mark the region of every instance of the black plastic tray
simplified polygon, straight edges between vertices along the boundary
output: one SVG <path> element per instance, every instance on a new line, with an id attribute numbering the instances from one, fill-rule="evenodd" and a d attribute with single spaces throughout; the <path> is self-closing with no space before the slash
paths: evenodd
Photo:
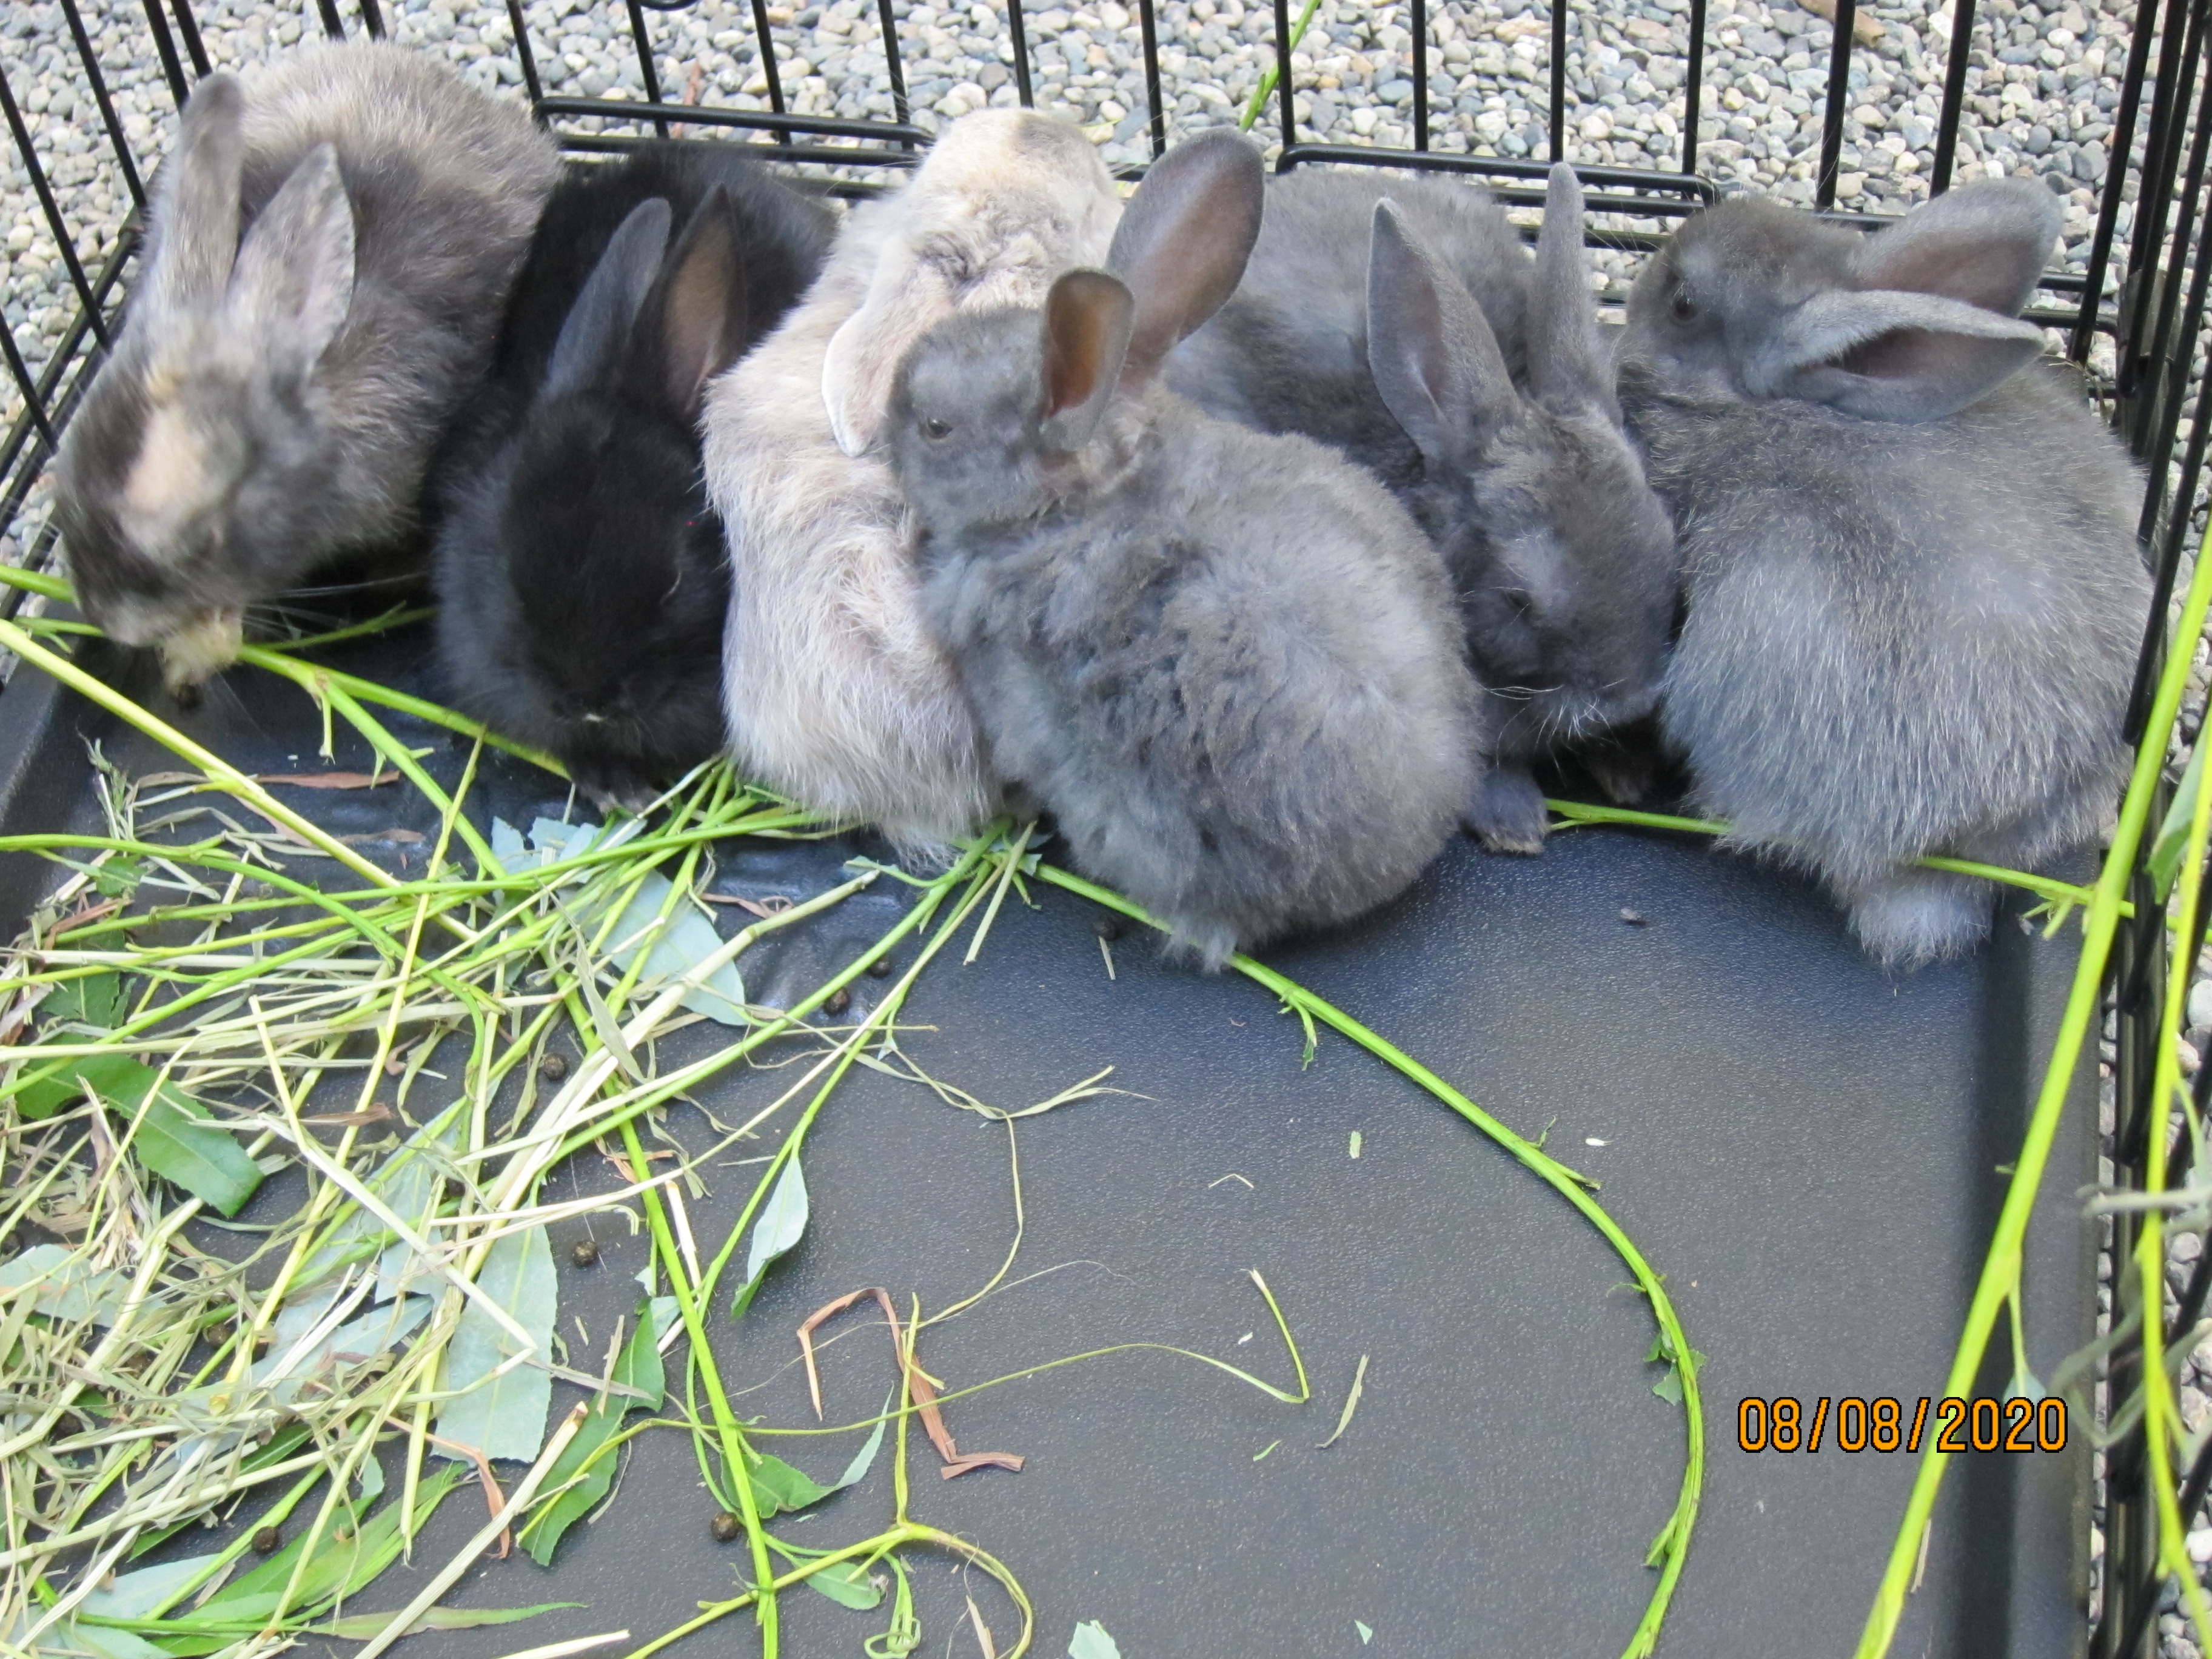
<path id="1" fill-rule="evenodd" d="M 1162 966 L 1146 939 L 1123 937 L 1109 980 L 1086 902 L 1042 888 L 1035 910 L 1009 903 L 975 966 L 941 957 L 908 1005 L 907 1049 L 933 1073 L 1006 1108 L 1036 1102 L 1110 1064 L 1117 1089 L 1020 1126 L 1028 1230 L 1015 1276 L 1056 1267 L 928 1334 L 923 1362 L 954 1388 L 1073 1352 L 1136 1340 L 1202 1349 L 1286 1382 L 1288 1362 L 1244 1271 L 1262 1270 L 1292 1320 L 1317 1395 L 1294 1411 L 1190 1362 L 1147 1352 L 1086 1361 L 950 1407 L 963 1448 L 1024 1453 L 1028 1468 L 941 1482 L 917 1436 L 915 1513 L 989 1548 L 1019 1574 L 1040 1611 L 1038 1652 L 1059 1659 L 1078 1620 L 1103 1621 L 1127 1659 L 1619 1653 L 1652 1589 L 1643 1554 L 1672 1507 L 1685 1454 L 1680 1410 L 1653 1396 L 1649 1311 L 1601 1237 L 1498 1147 L 1364 1053 L 1328 1036 L 1306 1069 L 1297 1027 L 1253 983 Z M 1358 927 L 1267 955 L 1577 1167 L 1667 1280 L 1705 1366 L 1709 1464 L 1701 1520 L 1660 1653 L 1713 1656 L 1848 1655 L 1856 1643 L 1914 1472 L 1905 1455 L 1743 1453 L 1735 1442 L 1740 1399 L 1938 1395 L 2075 952 L 2002 917 L 1991 945 L 1968 963 L 1892 977 L 1865 959 L 1808 884 L 1686 838 L 1589 828 L 1559 835 L 1541 859 L 1495 858 L 1462 844 L 1399 903 Z M 865 1285 L 942 1308 L 997 1268 L 1012 1228 L 1005 1132 L 907 1083 L 856 1071 L 812 1131 L 805 1158 L 814 1221 L 739 1327 L 718 1321 L 717 1352 L 745 1410 L 786 1426 L 810 1420 L 792 1333 L 808 1310 Z M 2081 1651 L 2090 1456 L 2080 1421 L 2063 1455 L 1969 1456 L 1954 1462 L 1895 1655 L 2055 1656 Z M 674 1434 L 641 1439 L 611 1509 L 570 1534 L 551 1573 L 523 1559 L 482 1564 L 447 1598 L 459 1605 L 587 1602 L 521 1625 L 410 1638 L 403 1652 L 465 1659 L 624 1627 L 641 1642 L 734 1591 L 744 1547 L 715 1543 L 691 1450 Z M 8 834 L 96 825 L 87 740 L 134 773 L 176 764 L 147 740 L 26 668 L 0 699 L 0 825 Z M 2094 1102 L 2085 1074 L 2059 1139 L 2031 1244 L 2026 1329 L 2039 1375 L 2092 1335 L 2094 1243 L 2078 1190 L 2095 1176 Z M 316 770 L 319 720 L 296 689 L 238 669 L 177 725 L 251 771 Z M 748 970 L 759 1001 L 809 987 L 886 927 L 903 897 L 886 883 Z M 598 1346 L 634 1301 L 647 1243 L 599 1218 L 600 1266 L 568 1265 L 580 1221 L 557 1231 L 564 1331 L 579 1317 Z M 860 842 L 732 844 L 720 859 L 722 891 L 806 893 L 825 886 Z M 823 1362 L 832 1422 L 876 1412 L 895 1377 L 884 1335 L 859 1311 Z M 970 1587 L 1006 1650 L 1016 1620 L 981 1575 L 917 1561 L 925 1653 L 942 1652 Z M 799 1589 L 783 1597 L 787 1654 L 851 1654 L 885 1621 Z M 787 1528 L 817 1547 L 866 1536 L 889 1517 L 888 1455 L 866 1480 Z M 358 1610 L 398 1607 L 483 1519 L 466 1491 Z M 474 801 L 516 823 L 562 807 L 552 779 L 499 759 Z M 416 631 L 351 647 L 333 661 L 396 684 L 424 685 L 427 639 Z M 344 834 L 407 821 L 398 788 L 298 802 Z M 53 869 L 21 855 L 0 860 L 0 907 L 13 933 Z M 717 1117 L 769 1097 L 779 1074 L 736 1073 L 704 1091 Z M 835 1476 L 858 1438 L 773 1443 L 820 1480 Z M 692 1217 L 718 1238 L 752 1181 L 733 1169 Z M 679 1653 L 757 1651 L 747 1613 L 695 1636 Z M 1364 1353 L 1364 1400 L 1341 1443 L 1320 1450 Z M 87 665 L 144 695 L 142 665 L 97 647 Z M 596 1160 L 558 1179 L 562 1194 L 615 1182 Z M 341 731 L 338 764 L 367 768 L 368 750 Z M 683 1111 L 672 1127 L 695 1147 L 711 1132 Z M 400 718 L 393 728 L 417 745 L 446 735 Z M 2000 1393 L 2011 1363 L 2001 1340 L 1986 1382 Z M 451 779 L 463 757 L 448 744 L 430 763 Z"/>

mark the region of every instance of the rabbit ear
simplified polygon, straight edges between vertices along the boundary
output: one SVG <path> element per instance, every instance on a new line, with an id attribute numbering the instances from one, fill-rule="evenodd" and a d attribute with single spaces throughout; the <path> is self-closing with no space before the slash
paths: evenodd
<path id="1" fill-rule="evenodd" d="M 2008 316 L 2017 316 L 2032 295 L 2060 233 L 2063 212 L 2056 198 L 2037 180 L 2009 179 L 1962 185 L 1913 210 L 1893 226 L 1869 236 L 1852 257 L 1853 285 L 1863 289 L 1906 290 L 1943 296 Z"/>
<path id="2" fill-rule="evenodd" d="M 1465 461 L 1480 451 L 1488 433 L 1518 412 L 1519 400 L 1492 328 L 1462 283 L 1416 238 L 1387 198 L 1375 205 L 1366 294 L 1370 372 L 1388 409 L 1433 465 Z"/>
<path id="3" fill-rule="evenodd" d="M 145 304 L 161 314 L 221 300 L 238 253 L 244 97 L 238 81 L 229 74 L 216 74 L 200 82 L 184 110 L 176 149 L 161 171 L 157 185 L 157 237 L 145 288 Z"/>
<path id="4" fill-rule="evenodd" d="M 697 412 L 707 380 L 731 365 L 742 350 L 747 333 L 747 287 L 738 247 L 735 212 L 728 194 L 718 185 L 694 215 L 639 315 L 637 327 L 645 348 L 637 356 L 652 377 L 653 393 L 688 419 Z"/>
<path id="5" fill-rule="evenodd" d="M 1048 294 L 1042 319 L 1043 373 L 1042 439 L 1047 447 L 1060 453 L 1075 452 L 1090 441 L 1120 381 L 1139 308 L 1129 289 L 1113 275 L 1098 270 L 1077 270 L 1060 276 Z"/>
<path id="6" fill-rule="evenodd" d="M 1823 403 L 1856 416 L 1902 422 L 1918 422 L 1942 418 L 1979 400 L 2040 354 L 2044 340 L 2038 326 L 1957 300 L 1920 292 L 1832 290 L 1816 295 L 1798 307 L 1750 363 L 1747 389 L 1756 395 L 1781 395 Z"/>
<path id="7" fill-rule="evenodd" d="M 668 201 L 654 197 L 635 206 L 617 229 L 570 308 L 548 365 L 543 392 L 550 396 L 572 394 L 607 380 L 623 358 L 632 328 L 661 265 L 672 216 Z"/>
<path id="8" fill-rule="evenodd" d="M 1594 408 L 1619 422 L 1610 354 L 1600 337 L 1584 246 L 1584 214 L 1582 190 L 1571 166 L 1561 161 L 1552 167 L 1537 252 L 1528 325 L 1528 368 L 1531 387 L 1539 401 L 1564 409 Z"/>
<path id="9" fill-rule="evenodd" d="M 896 370 L 908 350 L 932 325 L 955 312 L 957 299 L 947 277 L 935 262 L 921 259 L 912 248 L 896 245 L 880 257 L 863 304 L 832 335 L 823 367 L 823 393 L 835 439 L 844 454 L 858 457 L 875 441 L 888 408 Z"/>
<path id="10" fill-rule="evenodd" d="M 229 322 L 257 345 L 271 364 L 284 372 L 304 374 L 312 369 L 348 314 L 355 284 L 355 222 L 332 144 L 320 143 L 300 161 L 247 231 L 240 247 L 225 301 Z"/>
<path id="11" fill-rule="evenodd" d="M 1111 245 L 1107 264 L 1127 281 L 1136 299 L 1135 320 L 1123 374 L 1137 387 L 1146 382 L 1179 341 L 1201 326 L 1236 290 L 1260 231 L 1264 191 L 1264 168 L 1257 150 L 1233 133 L 1217 128 L 1185 141 L 1152 166 L 1121 220 Z"/>

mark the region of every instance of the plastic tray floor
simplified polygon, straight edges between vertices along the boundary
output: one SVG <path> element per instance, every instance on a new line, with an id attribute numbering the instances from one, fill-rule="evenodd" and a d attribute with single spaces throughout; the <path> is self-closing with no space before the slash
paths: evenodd
<path id="1" fill-rule="evenodd" d="M 942 955 L 909 1001 L 902 1046 L 928 1072 L 998 1106 L 1019 1109 L 1111 1065 L 1115 1090 L 1019 1124 L 1026 1233 L 1009 1287 L 925 1337 L 922 1362 L 952 1389 L 1068 1354 L 1137 1340 L 1198 1348 L 1287 1383 L 1290 1367 L 1245 1270 L 1262 1270 L 1293 1322 L 1316 1397 L 1291 1409 L 1188 1360 L 1146 1351 L 1085 1361 L 949 1407 L 963 1449 L 1019 1451 L 1029 1467 L 940 1481 L 917 1434 L 914 1514 L 991 1549 L 1021 1577 L 1040 1612 L 1037 1652 L 1057 1659 L 1078 1620 L 1103 1621 L 1127 1659 L 1618 1654 L 1651 1589 L 1643 1554 L 1671 1509 L 1685 1455 L 1680 1410 L 1653 1395 L 1648 1312 L 1601 1238 L 1504 1152 L 1374 1060 L 1328 1035 L 1305 1069 L 1297 1025 L 1249 981 L 1166 967 L 1133 930 L 1115 944 L 1109 980 L 1086 902 L 1039 887 L 1035 908 L 1008 903 L 975 966 Z M 1384 914 L 1267 958 L 1366 1022 L 1585 1174 L 1668 1284 L 1704 1366 L 1709 1464 L 1702 1516 L 1660 1653 L 1734 1659 L 1851 1651 L 1914 1472 L 1904 1454 L 1745 1454 L 1735 1444 L 1741 1398 L 1937 1395 L 2075 953 L 2001 918 L 1993 943 L 1968 963 L 1893 977 L 1860 956 L 1834 910 L 1802 881 L 1682 839 L 1591 828 L 1560 834 L 1540 859 L 1492 858 L 1464 843 Z M 941 1309 L 991 1277 L 1013 1237 L 1007 1133 L 911 1084 L 856 1069 L 810 1134 L 811 1228 L 738 1327 L 717 1319 L 716 1350 L 743 1412 L 787 1427 L 811 1420 L 792 1333 L 813 1308 L 866 1285 Z M 2055 1656 L 2080 1651 L 2088 1449 L 2077 1421 L 2068 1453 L 1957 1460 L 1895 1655 Z M 690 1448 L 673 1432 L 638 1439 L 612 1506 L 567 1539 L 554 1570 L 486 1560 L 448 1598 L 459 1606 L 586 1602 L 519 1626 L 411 1638 L 418 1659 L 474 1659 L 623 1627 L 642 1642 L 736 1591 L 744 1547 L 717 1544 Z M 166 753 L 25 670 L 0 703 L 0 779 L 8 832 L 95 825 L 85 738 L 134 773 L 174 767 Z M 2090 1336 L 2093 1243 L 2078 1193 L 2094 1176 L 2094 1112 L 2076 1098 L 2032 1240 L 2027 1340 L 2039 1376 Z M 318 769 L 319 718 L 291 687 L 240 669 L 179 725 L 250 771 Z M 604 1215 L 556 1229 L 563 1334 L 596 1358 L 635 1302 L 647 1241 Z M 903 898 L 889 882 L 748 959 L 749 994 L 772 1006 L 811 986 L 887 927 Z M 857 1310 L 831 1328 L 823 1370 L 831 1424 L 879 1411 L 896 1376 L 879 1319 Z M 749 896 L 818 892 L 861 842 L 725 847 L 714 886 Z M 915 1572 L 927 1652 L 980 1650 L 957 1622 L 971 1588 L 1005 1650 L 1016 1620 L 988 1580 L 923 1556 Z M 852 1653 L 886 1621 L 799 1589 L 781 1597 L 787 1654 Z M 781 1529 L 817 1547 L 874 1533 L 890 1516 L 888 1450 L 866 1481 Z M 482 1519 L 466 1488 L 356 1611 L 398 1607 Z M 427 819 L 402 787 L 296 799 L 342 834 Z M 474 803 L 516 823 L 563 808 L 542 774 L 494 762 Z M 426 641 L 410 633 L 332 659 L 359 672 L 421 684 Z M 750 1166 L 709 1170 L 694 1229 L 719 1240 L 753 1181 Z M 701 1092 L 723 1122 L 781 1091 L 784 1073 L 738 1069 Z M 766 1443 L 826 1481 L 859 1443 L 850 1436 Z M 679 1651 L 757 1651 L 750 1614 L 737 1613 Z M 20 858 L 0 866 L 11 926 L 47 873 Z M 435 730 L 394 724 L 451 781 L 463 758 Z M 611 1169 L 586 1158 L 557 1176 L 551 1197 L 617 1185 Z M 1364 1354 L 1364 1398 L 1341 1442 L 1321 1450 Z M 719 1138 L 697 1110 L 678 1108 L 668 1127 L 694 1150 Z M 599 1265 L 572 1267 L 570 1246 L 589 1231 Z M 2010 1358 L 2001 1338 L 1987 1391 L 2001 1393 Z M 257 1203 L 276 1209 L 298 1194 L 281 1179 Z M 368 766 L 342 733 L 338 765 Z"/>

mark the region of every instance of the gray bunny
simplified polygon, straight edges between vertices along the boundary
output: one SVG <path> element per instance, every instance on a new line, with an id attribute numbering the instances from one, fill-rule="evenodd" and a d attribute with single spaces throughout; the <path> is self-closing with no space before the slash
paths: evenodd
<path id="1" fill-rule="evenodd" d="M 235 659 L 244 607 L 277 593 L 334 557 L 392 547 L 415 530 L 423 477 L 435 439 L 485 368 L 511 282 L 559 167 L 553 144 L 521 108 L 474 88 L 440 59 L 386 43 L 307 47 L 270 65 L 202 81 L 184 112 L 177 147 L 154 183 L 148 259 L 120 337 L 61 442 L 55 508 L 80 599 L 93 619 L 123 643 L 161 646 L 170 686 L 189 688 Z"/>
<path id="2" fill-rule="evenodd" d="M 1053 814 L 1078 866 L 1145 905 L 1209 967 L 1285 931 L 1340 921 L 1382 902 L 1410 883 L 1448 842 L 1476 785 L 1481 746 L 1479 693 L 1467 669 L 1440 558 L 1377 482 L 1317 444 L 1213 422 L 1156 383 L 1164 358 L 1232 291 L 1259 226 L 1263 172 L 1255 152 L 1232 134 L 1194 137 L 1155 164 L 1121 222 L 1106 271 L 1076 270 L 1055 281 L 1042 309 L 968 313 L 937 325 L 902 363 L 886 422 L 894 464 L 916 522 L 925 612 L 952 654 L 1000 775 Z"/>
<path id="3" fill-rule="evenodd" d="M 1170 381 L 1210 411 L 1267 430 L 1298 432 L 1336 445 L 1388 481 L 1443 554 L 1457 595 L 1475 671 L 1489 692 L 1496 760 L 1467 820 L 1493 851 L 1540 852 L 1547 817 L 1531 766 L 1559 749 L 1596 742 L 1648 715 L 1656 702 L 1677 599 L 1674 530 L 1626 434 L 1590 291 L 1581 189 L 1570 167 L 1553 169 L 1534 270 L 1501 209 L 1479 187 L 1416 178 L 1382 182 L 1361 174 L 1293 174 L 1270 185 L 1261 240 L 1244 283 L 1221 315 L 1176 353 Z M 1625 799 L 1642 793 L 1634 769 L 1593 753 L 1599 781 Z"/>
<path id="4" fill-rule="evenodd" d="M 1733 823 L 1732 841 L 1812 868 L 1844 900 L 1862 942 L 1886 963 L 1907 966 L 1960 952 L 1987 932 L 1991 893 L 1984 883 L 1913 866 L 1931 853 L 2023 867 L 2094 837 L 2110 819 L 2124 763 L 2120 726 L 2149 588 L 2133 527 L 2142 482 L 2063 368 L 2036 364 L 2042 331 L 2019 318 L 2057 235 L 2057 205 L 2038 183 L 2002 179 L 1961 186 L 1868 238 L 1760 200 L 1728 202 L 1686 222 L 1638 278 L 1620 361 L 1623 393 L 1682 533 L 1688 613 L 1669 671 L 1663 727 L 1692 765 L 1699 807 Z"/>

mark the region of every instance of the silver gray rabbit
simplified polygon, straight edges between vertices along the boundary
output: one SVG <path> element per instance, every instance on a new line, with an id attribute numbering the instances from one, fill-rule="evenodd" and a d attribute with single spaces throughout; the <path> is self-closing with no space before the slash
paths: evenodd
<path id="1" fill-rule="evenodd" d="M 1626 434 L 1591 295 L 1579 183 L 1564 163 L 1553 170 L 1534 267 L 1501 208 L 1476 185 L 1358 173 L 1295 173 L 1270 185 L 1260 243 L 1237 295 L 1171 359 L 1170 383 L 1210 412 L 1267 430 L 1297 432 L 1335 445 L 1389 482 L 1443 554 L 1457 595 L 1474 669 L 1489 692 L 1495 761 L 1468 814 L 1468 824 L 1496 851 L 1540 852 L 1547 816 L 1531 767 L 1568 746 L 1595 744 L 1649 714 L 1657 699 L 1677 599 L 1674 528 Z M 1592 754 L 1599 781 L 1625 797 L 1640 793 L 1634 770 L 1607 752 Z"/>
<path id="2" fill-rule="evenodd" d="M 1054 282 L 1043 307 L 963 314 L 933 327 L 902 363 L 886 419 L 893 464 L 915 519 L 925 615 L 950 649 L 999 775 L 1056 819 L 1078 866 L 1143 904 L 1170 928 L 1170 942 L 1217 968 L 1237 948 L 1358 915 L 1403 890 L 1448 842 L 1475 787 L 1482 744 L 1479 692 L 1468 670 L 1441 559 L 1374 478 L 1310 440 L 1258 434 L 1207 417 L 1157 382 L 1166 354 L 1233 291 L 1259 225 L 1263 175 L 1257 153 L 1231 133 L 1194 138 L 1155 164 L 1115 232 L 1108 271 L 1075 270 Z"/>
<path id="3" fill-rule="evenodd" d="M 307 46 L 274 64 L 203 80 L 185 111 L 176 149 L 155 180 L 147 259 L 118 343 L 62 440 L 55 509 L 80 599 L 94 622 L 123 643 L 161 646 L 170 686 L 189 688 L 235 659 L 243 611 L 339 556 L 392 548 L 414 532 L 425 471 L 435 441 L 486 365 L 506 296 L 558 167 L 555 148 L 522 108 L 476 90 L 439 59 L 385 43 Z"/>
<path id="4" fill-rule="evenodd" d="M 1842 900 L 1864 945 L 1887 963 L 1909 966 L 1963 951 L 1987 932 L 1992 892 L 1984 883 L 1914 866 L 1929 854 L 2026 867 L 2094 837 L 2111 817 L 2125 764 L 2120 728 L 2149 588 L 2133 526 L 2142 482 L 2063 367 L 2038 364 L 2042 331 L 2019 318 L 2057 236 L 2057 204 L 2038 182 L 2002 179 L 1960 186 L 1868 237 L 1760 200 L 1728 202 L 1686 222 L 1638 278 L 1621 357 L 1622 392 L 1681 532 L 1688 613 L 1669 670 L 1663 728 L 1692 766 L 1698 806 L 1732 823 L 1734 842 L 1811 868 Z"/>

